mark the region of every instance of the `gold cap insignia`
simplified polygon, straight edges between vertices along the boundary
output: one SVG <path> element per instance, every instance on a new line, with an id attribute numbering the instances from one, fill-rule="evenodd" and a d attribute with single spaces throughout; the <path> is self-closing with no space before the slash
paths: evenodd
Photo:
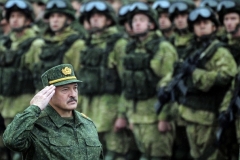
<path id="1" fill-rule="evenodd" d="M 65 75 L 70 75 L 72 71 L 71 68 L 67 67 L 66 66 L 63 70 L 62 68 L 62 73 Z"/>

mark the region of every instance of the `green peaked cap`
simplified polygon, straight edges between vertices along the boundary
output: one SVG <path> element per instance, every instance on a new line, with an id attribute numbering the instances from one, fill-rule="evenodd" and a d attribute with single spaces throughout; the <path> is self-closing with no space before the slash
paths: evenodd
<path id="1" fill-rule="evenodd" d="M 66 84 L 82 82 L 83 81 L 78 80 L 75 75 L 74 72 L 73 66 L 70 64 L 63 64 L 56 66 L 52 68 L 51 68 L 44 73 L 42 74 L 41 79 L 42 77 L 42 82 L 44 87 L 47 86 L 52 85 L 57 86 L 66 85 Z"/>

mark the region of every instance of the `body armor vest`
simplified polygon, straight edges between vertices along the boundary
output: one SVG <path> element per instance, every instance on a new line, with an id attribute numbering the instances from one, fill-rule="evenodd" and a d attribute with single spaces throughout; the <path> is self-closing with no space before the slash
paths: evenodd
<path id="1" fill-rule="evenodd" d="M 230 84 L 223 86 L 213 86 L 209 91 L 205 92 L 202 91 L 194 87 L 194 85 L 192 81 L 192 75 L 188 74 L 185 78 L 184 76 L 184 82 L 187 87 L 187 92 L 186 96 L 185 96 L 181 94 L 177 94 L 179 95 L 178 99 L 179 103 L 191 108 L 191 109 L 198 110 L 202 110 L 209 111 L 215 113 L 217 113 L 219 107 L 226 92 L 229 87 Z M 220 42 L 218 42 L 215 44 L 210 48 L 204 51 L 205 52 L 206 52 L 204 57 L 200 59 L 199 60 L 196 67 L 202 69 L 206 70 L 205 66 L 206 64 L 212 57 L 219 47 L 225 46 L 224 45 L 224 44 Z M 191 49 L 194 51 L 194 48 Z M 193 53 L 195 52 L 190 52 Z"/>
<path id="2" fill-rule="evenodd" d="M 123 93 L 126 99 L 139 100 L 144 100 L 152 97 L 156 95 L 156 89 L 159 79 L 160 78 L 155 75 L 150 66 L 150 62 L 159 48 L 159 44 L 164 39 L 159 37 L 154 37 L 152 40 L 147 43 L 146 43 L 145 47 L 146 53 L 136 53 L 135 50 L 137 46 L 136 47 L 136 42 L 130 42 L 127 46 L 126 51 L 127 55 L 124 57 L 123 64 L 125 70 L 123 74 Z"/>
<path id="3" fill-rule="evenodd" d="M 83 67 L 80 70 L 79 75 L 81 79 L 83 82 L 79 84 L 80 94 L 90 96 L 105 94 L 120 94 L 121 92 L 121 82 L 116 67 L 112 68 L 108 68 L 108 58 L 110 53 L 114 48 L 114 46 L 118 39 L 122 37 L 122 35 L 118 34 L 116 34 L 109 38 L 105 48 L 103 49 L 97 46 L 92 45 L 90 41 L 88 42 L 88 46 L 86 50 L 81 52 L 81 58 L 80 62 Z"/>
<path id="4" fill-rule="evenodd" d="M 40 58 L 40 62 L 35 65 L 33 76 L 34 76 L 34 82 L 35 86 L 37 89 L 41 89 L 42 87 L 41 75 L 47 70 L 53 67 L 62 63 L 64 55 L 74 42 L 79 39 L 79 36 L 77 34 L 73 34 L 66 38 L 66 39 L 61 45 L 57 44 L 60 42 L 50 42 L 46 41 L 46 43 L 47 45 L 42 48 L 42 52 L 39 57 Z"/>
<path id="5" fill-rule="evenodd" d="M 10 39 L 6 40 L 4 44 L 4 46 L 8 49 L 5 51 L 0 53 L 0 95 L 7 96 L 14 96 L 26 93 L 34 93 L 35 89 L 33 83 L 33 81 L 32 72 L 28 69 L 22 66 L 21 67 L 22 56 L 27 52 L 30 47 L 32 43 L 37 37 L 33 37 L 35 38 L 30 38 L 26 40 L 18 46 L 18 50 L 11 50 L 10 48 L 12 43 Z"/>

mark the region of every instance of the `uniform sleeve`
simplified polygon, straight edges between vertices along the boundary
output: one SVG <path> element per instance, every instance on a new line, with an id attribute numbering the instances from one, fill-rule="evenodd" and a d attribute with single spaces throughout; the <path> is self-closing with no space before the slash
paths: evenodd
<path id="1" fill-rule="evenodd" d="M 66 53 L 64 56 L 63 61 L 63 63 L 67 63 L 72 64 L 73 67 L 76 72 L 78 72 L 80 67 L 79 64 L 80 66 L 80 55 L 81 51 L 85 49 L 85 44 L 84 40 L 78 39 L 80 40 L 75 41 L 70 48 Z"/>
<path id="2" fill-rule="evenodd" d="M 172 73 L 174 68 L 174 64 L 178 59 L 177 53 L 175 47 L 174 49 L 173 45 L 166 41 L 160 43 L 159 49 L 152 60 L 151 59 L 150 65 L 156 75 L 162 78 L 163 77 L 170 73 Z"/>
<path id="3" fill-rule="evenodd" d="M 31 46 L 28 51 L 25 55 L 24 60 L 24 64 L 28 69 L 33 70 L 34 66 L 35 63 L 39 62 L 39 55 L 40 55 L 42 51 L 42 47 L 45 43 L 44 40 L 40 39 L 37 39 L 33 41 L 31 45 Z"/>
<path id="4" fill-rule="evenodd" d="M 126 46 L 128 42 L 126 39 L 121 38 L 121 39 L 118 40 L 115 45 L 114 50 L 110 53 L 109 58 L 108 64 L 110 68 L 114 68 L 112 67 L 116 66 L 120 77 L 122 76 L 123 70 L 123 57 L 127 54 L 125 53 L 126 49 Z"/>
<path id="5" fill-rule="evenodd" d="M 39 107 L 32 105 L 25 109 L 23 113 L 19 114 L 17 114 L 13 120 L 7 127 L 3 135 L 3 141 L 6 146 L 12 150 L 20 152 L 23 152 L 27 150 L 30 146 L 32 142 L 30 137 L 30 133 L 34 126 L 35 121 L 37 120 L 39 116 L 41 111 Z"/>
<path id="6" fill-rule="evenodd" d="M 216 51 L 216 52 L 212 58 L 206 63 L 206 69 L 201 69 L 199 68 L 195 69 L 192 75 L 193 82 L 196 88 L 205 92 L 212 88 L 211 87 L 219 85 L 219 86 L 228 84 L 235 75 L 236 75 L 237 71 L 237 67 L 236 63 L 234 59 L 228 50 L 222 47 Z"/>

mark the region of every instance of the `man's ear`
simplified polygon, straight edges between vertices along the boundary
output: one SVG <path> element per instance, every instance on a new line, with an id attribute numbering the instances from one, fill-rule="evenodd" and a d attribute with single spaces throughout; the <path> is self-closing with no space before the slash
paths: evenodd
<path id="1" fill-rule="evenodd" d="M 106 23 L 108 27 L 109 26 L 112 24 L 112 20 L 111 19 L 107 19 Z"/>

